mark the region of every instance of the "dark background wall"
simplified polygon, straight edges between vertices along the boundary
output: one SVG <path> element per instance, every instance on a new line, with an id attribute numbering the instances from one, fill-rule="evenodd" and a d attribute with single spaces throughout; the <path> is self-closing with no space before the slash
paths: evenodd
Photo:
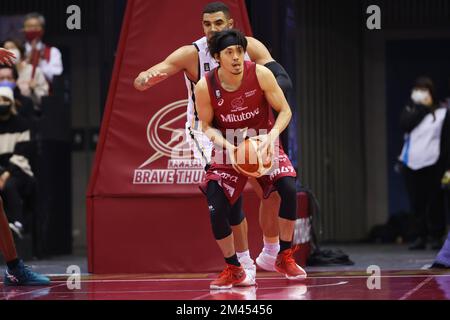
<path id="1" fill-rule="evenodd" d="M 296 123 L 296 134 L 291 138 L 296 140 L 298 147 L 297 158 L 301 182 L 313 190 L 320 202 L 322 215 L 316 221 L 323 239 L 353 240 L 364 237 L 366 230 L 364 178 L 365 174 L 363 122 L 362 98 L 361 7 L 358 1 L 338 1 L 248 1 L 251 20 L 255 35 L 269 46 L 275 59 L 284 65 L 295 82 L 294 101 L 290 106 L 295 109 Z M 284 38 L 286 27 L 285 21 L 287 16 L 291 16 L 295 26 L 295 36 L 290 39 Z M 289 60 L 288 53 L 293 55 L 295 59 Z"/>
<path id="2" fill-rule="evenodd" d="M 276 60 L 284 64 L 295 81 L 296 136 L 298 148 L 297 157 L 301 180 L 315 192 L 321 205 L 321 216 L 316 221 L 317 227 L 322 231 L 322 240 L 356 240 L 365 237 L 374 225 L 385 223 L 391 215 L 409 211 L 401 177 L 393 172 L 396 157 L 400 151 L 402 140 L 398 127 L 398 117 L 405 100 L 410 94 L 410 87 L 417 75 L 428 74 L 438 83 L 441 98 L 450 95 L 448 91 L 449 74 L 447 52 L 450 27 L 450 2 L 443 0 L 429 1 L 421 0 L 375 1 L 357 0 L 335 1 L 330 0 L 266 1 L 246 0 L 255 36 L 267 44 Z M 370 30 L 366 29 L 367 6 L 376 4 L 381 8 L 382 30 Z M 286 42 L 285 21 L 294 7 L 295 37 Z M 295 51 L 294 64 L 285 55 Z"/>
<path id="3" fill-rule="evenodd" d="M 393 216 L 409 210 L 402 177 L 394 172 L 395 159 L 401 151 L 402 137 L 398 128 L 398 122 L 400 111 L 409 97 L 412 84 L 417 76 L 427 74 L 431 76 L 439 89 L 438 95 L 442 98 L 450 95 L 448 85 L 450 74 L 448 63 L 448 45 L 450 38 L 450 2 L 444 0 L 428 1 L 413 0 L 405 1 L 362 1 L 364 8 L 371 4 L 378 4 L 382 10 L 382 29 L 375 31 L 363 30 L 364 82 L 365 141 L 366 164 L 369 169 L 366 178 L 367 200 L 366 207 L 368 226 L 381 222 L 389 216 Z"/>

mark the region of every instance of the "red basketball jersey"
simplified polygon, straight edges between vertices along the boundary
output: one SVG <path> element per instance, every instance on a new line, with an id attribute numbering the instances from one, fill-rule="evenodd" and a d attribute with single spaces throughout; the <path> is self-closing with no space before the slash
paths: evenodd
<path id="1" fill-rule="evenodd" d="M 214 110 L 214 119 L 212 125 L 219 130 L 225 135 L 226 129 L 252 129 L 256 131 L 256 135 L 267 133 L 273 128 L 273 115 L 269 104 L 259 84 L 256 73 L 256 64 L 249 61 L 244 61 L 244 67 L 242 83 L 238 90 L 231 92 L 225 90 L 221 85 L 218 75 L 219 67 L 211 71 L 206 76 L 211 103 Z M 267 132 L 259 132 L 263 128 Z"/>
<path id="2" fill-rule="evenodd" d="M 256 63 L 245 61 L 242 83 L 239 89 L 233 92 L 229 92 L 222 88 L 218 75 L 218 67 L 206 74 L 206 78 L 211 102 L 214 112 L 213 127 L 219 129 L 226 138 L 228 129 L 246 129 L 255 131 L 244 133 L 249 137 L 254 135 L 267 134 L 273 128 L 274 118 L 271 108 L 259 84 L 256 74 Z M 248 178 L 235 170 L 226 160 L 223 150 L 214 148 L 211 166 L 207 169 L 206 182 L 200 185 L 200 189 L 206 194 L 208 182 L 213 180 L 218 182 L 232 206 L 241 195 Z M 274 156 L 272 169 L 265 175 L 257 179 L 263 190 L 263 197 L 267 198 L 276 188 L 274 182 L 283 177 L 296 177 L 296 172 L 281 145 L 277 143 L 278 149 Z M 239 141 L 234 141 L 236 145 Z"/>

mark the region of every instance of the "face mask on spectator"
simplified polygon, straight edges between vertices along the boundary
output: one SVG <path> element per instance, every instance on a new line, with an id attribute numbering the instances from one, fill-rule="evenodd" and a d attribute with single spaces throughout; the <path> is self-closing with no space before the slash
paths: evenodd
<path id="1" fill-rule="evenodd" d="M 36 39 L 40 39 L 42 37 L 43 33 L 42 29 L 41 31 L 26 31 L 25 33 L 25 37 L 27 40 L 27 41 L 31 42 Z"/>
<path id="2" fill-rule="evenodd" d="M 13 59 L 13 63 L 16 64 L 20 62 L 21 60 L 21 54 L 19 50 L 17 49 L 12 49 L 8 50 L 11 52 L 15 55 L 15 59 Z"/>
<path id="3" fill-rule="evenodd" d="M 16 88 L 16 84 L 17 83 L 13 82 L 7 80 L 3 80 L 5 81 L 0 81 L 0 87 L 8 87 L 13 90 Z"/>
<path id="4" fill-rule="evenodd" d="M 429 97 L 429 92 L 425 90 L 413 90 L 411 97 L 412 101 L 417 104 L 423 104 Z"/>
<path id="5" fill-rule="evenodd" d="M 0 116 L 4 116 L 7 115 L 10 111 L 11 107 L 11 103 L 9 102 L 0 102 Z"/>

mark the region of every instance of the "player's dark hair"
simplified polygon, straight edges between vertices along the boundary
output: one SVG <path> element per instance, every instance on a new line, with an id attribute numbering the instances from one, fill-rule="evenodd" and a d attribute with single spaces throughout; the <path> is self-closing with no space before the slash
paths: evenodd
<path id="1" fill-rule="evenodd" d="M 213 58 L 216 54 L 220 54 L 220 51 L 231 45 L 236 45 L 241 46 L 246 52 L 247 46 L 247 40 L 243 33 L 236 29 L 229 29 L 214 33 L 208 41 L 208 45 L 209 51 Z"/>
<path id="2" fill-rule="evenodd" d="M 230 18 L 230 11 L 227 5 L 222 2 L 212 2 L 208 4 L 204 7 L 202 14 L 202 15 L 207 13 L 210 14 L 210 13 L 223 12 L 228 20 L 229 16 Z"/>

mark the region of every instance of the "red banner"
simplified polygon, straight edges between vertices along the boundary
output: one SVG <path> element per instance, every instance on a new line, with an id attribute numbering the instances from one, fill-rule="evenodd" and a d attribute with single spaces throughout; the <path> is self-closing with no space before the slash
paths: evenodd
<path id="1" fill-rule="evenodd" d="M 95 159 L 87 194 L 88 255 L 89 271 L 94 273 L 137 272 L 191 272 L 203 270 L 217 270 L 223 262 L 211 235 L 206 202 L 196 182 L 203 178 L 203 170 L 188 159 L 176 156 L 182 147 L 186 115 L 187 92 L 182 72 L 144 92 L 137 91 L 132 84 L 138 73 L 160 62 L 169 54 L 181 46 L 190 44 L 203 36 L 201 13 L 208 0 L 184 1 L 128 0 L 124 21 Z M 235 21 L 235 25 L 250 36 L 250 30 L 244 0 L 225 0 Z M 262 237 L 258 232 L 253 232 L 251 242 Z M 171 239 L 161 246 L 161 239 L 166 239 L 169 234 Z M 253 222 L 257 225 L 257 213 L 254 213 Z M 254 200 L 250 208 L 258 208 Z"/>
<path id="2" fill-rule="evenodd" d="M 169 1 L 129 0 L 123 27 L 108 98 L 103 119 L 95 161 L 88 190 L 88 197 L 139 197 L 153 195 L 174 196 L 199 192 L 197 185 L 204 177 L 204 169 L 194 161 L 189 160 L 190 154 L 185 152 L 188 146 L 184 141 L 184 129 L 186 117 L 187 92 L 182 72 L 144 92 L 137 91 L 133 86 L 133 82 L 138 73 L 158 63 L 177 48 L 191 43 L 203 36 L 201 14 L 205 5 L 210 2 L 206 0 L 188 1 Z M 223 1 L 229 6 L 237 27 L 250 36 L 251 32 L 244 0 Z"/>

